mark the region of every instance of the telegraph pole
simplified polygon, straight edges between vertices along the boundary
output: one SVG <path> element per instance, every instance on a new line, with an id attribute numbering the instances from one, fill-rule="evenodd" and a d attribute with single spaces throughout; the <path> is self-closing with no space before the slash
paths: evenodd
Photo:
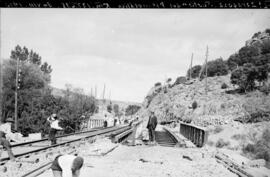
<path id="1" fill-rule="evenodd" d="M 105 101 L 105 93 L 106 85 L 104 83 L 103 96 L 102 96 L 104 103 Z"/>
<path id="2" fill-rule="evenodd" d="M 192 67 L 193 57 L 193 53 L 192 53 L 190 66 L 189 73 L 189 79 L 191 79 Z"/>
<path id="3" fill-rule="evenodd" d="M 3 115 L 2 113 L 3 109 L 2 111 L 3 97 L 3 95 L 2 97 L 3 93 L 3 75 L 2 66 L 1 49 L 0 52 L 0 126 L 3 120 L 2 115 Z M 1 29 L 0 32 L 0 44 L 2 40 L 1 39 L 1 35 L 2 37 L 1 33 Z M 0 17 L 1 19 L 1 15 L 2 13 L 0 8 L 0 10 Z M 1 20 L 0 22 L 0 27 L 1 25 Z"/>
<path id="4" fill-rule="evenodd" d="M 111 100 L 111 91 L 109 91 L 109 100 Z"/>
<path id="5" fill-rule="evenodd" d="M 15 93 L 15 113 L 14 111 L 15 115 L 14 117 L 15 119 L 15 128 L 16 132 L 18 129 L 18 97 L 17 99 L 18 95 L 18 88 L 19 88 L 18 84 L 19 68 L 19 58 L 17 55 L 17 59 L 16 72 L 16 81 L 15 86 L 16 84 Z"/>
<path id="6" fill-rule="evenodd" d="M 3 99 L 3 95 L 2 97 L 3 93 L 3 79 L 2 64 L 2 60 L 0 57 L 0 126 L 3 120 L 2 115 L 2 108 L 3 100 L 2 102 Z M 1 57 L 1 53 L 0 55 Z"/>
<path id="7" fill-rule="evenodd" d="M 93 97 L 93 88 L 91 86 L 91 97 Z"/>
<path id="8" fill-rule="evenodd" d="M 97 86 L 95 84 L 95 99 L 97 99 Z"/>
<path id="9" fill-rule="evenodd" d="M 205 92 L 207 96 L 207 67 L 208 53 L 208 46 L 207 44 L 206 54 L 205 67 L 206 72 L 205 77 L 206 75 L 205 82 Z"/>

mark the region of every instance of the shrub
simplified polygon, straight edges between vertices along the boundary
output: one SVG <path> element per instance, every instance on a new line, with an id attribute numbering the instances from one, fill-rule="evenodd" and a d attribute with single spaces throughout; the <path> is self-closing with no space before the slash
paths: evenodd
<path id="1" fill-rule="evenodd" d="M 195 65 L 195 66 L 191 68 L 191 72 L 190 74 L 190 69 L 188 70 L 186 76 L 187 74 L 188 79 L 191 73 L 191 78 L 197 78 L 199 76 L 202 66 L 200 65 Z"/>
<path id="2" fill-rule="evenodd" d="M 260 90 L 262 92 L 267 95 L 269 94 L 270 90 L 270 89 L 269 85 L 265 85 L 261 87 Z"/>
<path id="3" fill-rule="evenodd" d="M 225 89 L 229 87 L 228 86 L 226 83 L 224 83 L 221 85 L 221 89 Z"/>
<path id="4" fill-rule="evenodd" d="M 161 86 L 161 84 L 162 83 L 159 82 L 155 83 L 155 87 Z"/>
<path id="5" fill-rule="evenodd" d="M 267 29 L 264 31 L 270 35 L 270 29 Z"/>
<path id="6" fill-rule="evenodd" d="M 138 112 L 141 107 L 137 105 L 128 105 L 128 106 L 125 111 L 125 115 L 128 116 L 133 115 L 137 112 Z"/>
<path id="7" fill-rule="evenodd" d="M 270 160 L 270 147 L 269 149 L 270 143 L 270 131 L 269 129 L 265 129 L 260 139 L 258 140 L 253 144 L 248 144 L 244 147 L 243 148 L 243 152 L 247 154 L 247 153 L 252 155 L 255 159 L 264 159 L 269 162 Z"/>
<path id="8" fill-rule="evenodd" d="M 231 143 L 229 141 L 225 142 L 223 139 L 219 139 L 216 143 L 216 147 L 219 148 L 221 148 L 229 145 Z"/>
<path id="9" fill-rule="evenodd" d="M 255 86 L 255 78 L 257 77 L 256 70 L 255 66 L 250 63 L 246 64 L 244 64 L 244 66 L 238 68 L 233 71 L 231 75 L 231 83 L 239 86 L 240 90 L 245 92 L 248 91 L 253 90 Z"/>
<path id="10" fill-rule="evenodd" d="M 221 58 L 211 61 L 210 60 L 207 64 L 207 74 L 209 77 L 218 76 L 227 75 L 229 70 L 229 69 L 226 62 Z"/>
<path id="11" fill-rule="evenodd" d="M 179 77 L 178 76 L 174 84 L 172 85 L 177 85 L 185 83 L 187 81 L 186 77 L 182 76 Z"/>
<path id="12" fill-rule="evenodd" d="M 196 101 L 195 100 L 192 104 L 192 109 L 195 110 L 196 109 L 198 105 Z"/>
<path id="13" fill-rule="evenodd" d="M 254 153 L 255 151 L 255 145 L 248 143 L 250 144 L 248 144 L 243 148 L 243 152 L 246 153 Z"/>

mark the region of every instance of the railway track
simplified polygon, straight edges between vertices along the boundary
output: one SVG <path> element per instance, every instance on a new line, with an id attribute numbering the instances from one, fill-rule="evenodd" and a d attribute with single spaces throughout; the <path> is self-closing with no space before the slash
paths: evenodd
<path id="1" fill-rule="evenodd" d="M 155 139 L 157 144 L 161 146 L 174 147 L 186 147 L 186 142 L 185 142 L 181 139 L 173 132 L 164 126 L 162 130 L 159 131 L 155 131 Z"/>
<path id="2" fill-rule="evenodd" d="M 161 146 L 174 147 L 176 146 L 177 142 L 178 141 L 176 141 L 170 136 L 168 132 L 162 131 L 155 131 L 155 133 L 156 143 Z"/>
<path id="3" fill-rule="evenodd" d="M 39 140 L 26 142 L 22 143 L 14 144 L 11 146 L 15 157 L 17 158 L 31 153 L 35 153 L 51 148 L 63 145 L 67 143 L 74 142 L 80 140 L 84 138 L 88 138 L 88 137 L 100 135 L 104 133 L 108 133 L 116 131 L 120 131 L 127 128 L 129 126 L 122 126 L 120 127 L 115 127 L 101 128 L 97 128 L 87 131 L 70 134 L 58 136 L 57 139 L 58 144 L 51 146 L 49 141 L 48 138 L 43 139 Z M 6 161 L 10 160 L 7 154 L 3 153 L 2 157 L 0 160 L 0 164 L 4 164 Z"/>
<path id="4" fill-rule="evenodd" d="M 22 177 L 36 176 L 36 174 L 45 169 L 50 165 L 54 157 L 54 155 L 60 152 L 63 153 L 72 153 L 76 152 L 76 149 L 80 147 L 81 144 L 85 144 L 86 141 L 94 142 L 91 140 L 97 136 L 106 136 L 110 137 L 115 136 L 126 131 L 129 131 L 133 128 L 129 126 L 119 126 L 117 127 L 111 127 L 99 129 L 91 130 L 86 132 L 82 132 L 78 133 L 61 136 L 58 137 L 58 144 L 52 146 L 48 145 L 49 141 L 48 139 L 41 140 L 29 142 L 13 145 L 13 148 L 19 148 L 24 151 L 20 153 L 15 153 L 16 161 L 14 162 L 9 161 L 8 157 L 1 159 L 0 170 L 0 174 L 7 177 L 12 176 L 24 176 Z M 26 146 L 26 148 L 22 148 Z"/>

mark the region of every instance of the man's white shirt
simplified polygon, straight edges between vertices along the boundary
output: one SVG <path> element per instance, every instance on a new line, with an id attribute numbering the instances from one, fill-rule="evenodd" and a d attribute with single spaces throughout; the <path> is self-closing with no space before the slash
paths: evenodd
<path id="1" fill-rule="evenodd" d="M 55 120 L 51 122 L 51 128 L 58 129 L 58 130 L 62 130 L 62 129 L 59 125 L 59 120 Z"/>

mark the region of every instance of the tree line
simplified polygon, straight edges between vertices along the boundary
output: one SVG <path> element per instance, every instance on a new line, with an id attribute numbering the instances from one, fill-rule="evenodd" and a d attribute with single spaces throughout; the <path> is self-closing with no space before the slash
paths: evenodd
<path id="1" fill-rule="evenodd" d="M 62 119 L 62 126 L 66 128 L 64 132 L 68 133 L 72 132 L 79 128 L 79 124 L 81 119 L 94 113 L 97 109 L 97 102 L 94 97 L 86 95 L 82 88 L 75 88 L 68 83 L 64 92 L 64 96 L 54 96 L 52 93 L 53 89 L 50 85 L 51 79 L 51 74 L 53 71 L 52 67 L 46 62 L 42 62 L 42 57 L 37 53 L 24 46 L 17 45 L 14 50 L 11 51 L 11 55 L 9 59 L 4 59 L 2 63 L 2 75 L 3 83 L 1 112 L 2 122 L 8 117 L 14 117 L 15 103 L 16 78 L 17 64 L 17 59 L 19 60 L 18 79 L 18 131 L 25 135 L 32 133 L 41 132 L 43 135 L 48 133 L 49 126 L 46 120 L 52 113 L 57 113 Z"/>
<path id="2" fill-rule="evenodd" d="M 254 90 L 256 87 L 256 81 L 260 85 L 264 85 L 267 80 L 268 80 L 268 76 L 270 71 L 270 42 L 269 38 L 264 40 L 260 43 L 256 45 L 246 45 L 239 50 L 234 54 L 232 54 L 226 61 L 220 58 L 207 62 L 207 77 L 219 76 L 226 75 L 231 72 L 231 77 L 230 79 L 232 84 L 238 85 L 240 92 L 245 92 Z M 187 71 L 187 75 L 186 76 L 188 79 L 202 77 L 198 79 L 204 79 L 206 70 L 200 65 L 196 65 Z M 262 32 L 259 32 L 254 34 L 252 38 L 256 38 Z M 266 29 L 265 32 L 270 37 L 270 29 Z M 203 73 L 200 75 L 201 71 Z M 188 77 L 191 75 L 191 78 Z"/>

